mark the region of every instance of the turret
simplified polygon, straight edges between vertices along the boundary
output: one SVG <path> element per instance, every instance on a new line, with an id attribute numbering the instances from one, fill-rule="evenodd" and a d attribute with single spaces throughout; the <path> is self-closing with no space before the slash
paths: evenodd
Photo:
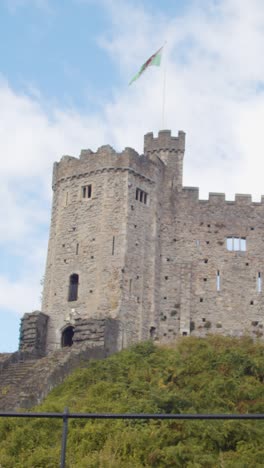
<path id="1" fill-rule="evenodd" d="M 178 190 L 182 188 L 183 156 L 184 158 L 185 144 L 185 134 L 182 130 L 178 132 L 178 137 L 173 137 L 170 130 L 160 130 L 157 138 L 154 138 L 152 132 L 148 133 L 144 136 L 144 154 L 152 158 L 156 156 L 164 163 L 167 169 L 168 182 L 170 186 Z"/>

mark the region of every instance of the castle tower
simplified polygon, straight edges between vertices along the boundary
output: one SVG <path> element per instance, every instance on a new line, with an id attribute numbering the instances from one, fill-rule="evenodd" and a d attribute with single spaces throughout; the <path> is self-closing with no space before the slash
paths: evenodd
<path id="1" fill-rule="evenodd" d="M 162 130 L 156 138 L 149 132 L 144 139 L 144 154 L 140 155 L 129 147 L 117 154 L 110 146 L 103 146 L 94 153 L 90 150 L 82 150 L 79 158 L 64 156 L 54 167 L 52 216 L 41 313 L 25 314 L 21 327 L 20 350 L 26 354 L 42 355 L 64 346 L 85 342 L 92 346 L 101 346 L 108 354 L 134 343 L 151 338 L 164 342 L 170 342 L 181 336 L 192 334 L 203 337 L 209 332 L 237 336 L 248 334 L 254 337 L 264 337 L 264 293 L 263 285 L 264 269 L 264 197 L 258 202 L 252 202 L 250 195 L 236 194 L 234 201 L 226 201 L 223 193 L 209 193 L 209 200 L 199 200 L 199 188 L 182 186 L 182 175 L 185 140 L 184 131 L 174 138 L 169 130 Z"/>
<path id="2" fill-rule="evenodd" d="M 47 338 L 47 352 L 52 351 L 74 341 L 80 323 L 85 324 L 79 337 L 87 338 L 87 329 L 92 338 L 96 332 L 92 325 L 92 320 L 101 321 L 107 320 L 115 325 L 116 348 L 120 349 L 130 344 L 151 337 L 158 331 L 160 240 L 160 223 L 162 208 L 161 198 L 166 186 L 170 190 L 182 190 L 182 162 L 184 150 L 184 133 L 180 132 L 177 138 L 171 136 L 170 131 L 161 131 L 156 139 L 151 133 L 145 136 L 144 155 L 140 156 L 133 149 L 127 148 L 121 153 L 117 153 L 109 146 L 103 146 L 94 153 L 90 150 L 82 150 L 79 158 L 64 156 L 59 163 L 54 163 L 52 216 L 43 295 L 42 312 L 49 316 Z"/>

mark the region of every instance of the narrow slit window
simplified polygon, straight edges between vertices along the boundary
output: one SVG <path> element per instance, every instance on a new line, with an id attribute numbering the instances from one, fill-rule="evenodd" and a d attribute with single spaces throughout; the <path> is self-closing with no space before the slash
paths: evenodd
<path id="1" fill-rule="evenodd" d="M 221 284 L 220 277 L 220 272 L 218 269 L 216 279 L 216 287 L 217 291 L 220 291 Z"/>
<path id="2" fill-rule="evenodd" d="M 137 187 L 136 192 L 136 200 L 140 199 L 139 198 L 139 193 L 140 191 Z"/>
<path id="3" fill-rule="evenodd" d="M 260 292 L 262 291 L 262 279 L 261 274 L 262 273 L 258 272 L 257 285 L 257 291 Z"/>
<path id="4" fill-rule="evenodd" d="M 132 291 L 132 279 L 130 279 L 129 282 L 129 293 L 133 292 Z"/>
<path id="5" fill-rule="evenodd" d="M 112 255 L 114 255 L 115 249 L 115 236 L 113 236 L 112 241 Z"/>
<path id="6" fill-rule="evenodd" d="M 65 194 L 65 206 L 69 205 L 68 204 L 68 190 Z"/>
<path id="7" fill-rule="evenodd" d="M 74 273 L 74 274 L 71 275 L 69 281 L 69 286 L 68 301 L 76 301 L 78 297 L 78 291 L 79 279 L 79 275 Z"/>
<path id="8" fill-rule="evenodd" d="M 79 251 L 79 243 L 77 243 L 76 246 L 76 255 L 78 255 Z"/>
<path id="9" fill-rule="evenodd" d="M 92 186 L 93 185 L 89 184 L 85 186 L 82 186 L 82 198 L 87 199 L 91 198 L 92 194 Z"/>

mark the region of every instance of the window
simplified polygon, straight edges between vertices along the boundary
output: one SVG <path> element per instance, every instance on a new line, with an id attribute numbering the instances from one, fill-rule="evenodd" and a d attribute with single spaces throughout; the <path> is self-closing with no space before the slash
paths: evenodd
<path id="1" fill-rule="evenodd" d="M 227 237 L 226 240 L 226 246 L 227 250 L 232 251 L 246 251 L 246 239 L 245 237 L 239 238 L 241 237 Z"/>
<path id="2" fill-rule="evenodd" d="M 258 272 L 257 283 L 257 292 L 261 292 L 262 290 L 262 281 L 261 274 L 262 273 Z"/>
<path id="3" fill-rule="evenodd" d="M 68 301 L 76 301 L 78 297 L 78 289 L 79 279 L 79 275 L 74 273 L 70 277 L 69 286 Z"/>
<path id="4" fill-rule="evenodd" d="M 136 200 L 140 201 L 142 203 L 147 204 L 148 198 L 148 194 L 144 191 L 138 188 L 136 188 Z"/>
<path id="5" fill-rule="evenodd" d="M 83 186 L 82 187 L 82 198 L 87 198 L 85 199 L 91 198 L 92 194 L 92 186 L 90 183 L 89 185 Z"/>
<path id="6" fill-rule="evenodd" d="M 217 291 L 220 291 L 220 272 L 218 269 L 216 279 L 216 287 Z"/>

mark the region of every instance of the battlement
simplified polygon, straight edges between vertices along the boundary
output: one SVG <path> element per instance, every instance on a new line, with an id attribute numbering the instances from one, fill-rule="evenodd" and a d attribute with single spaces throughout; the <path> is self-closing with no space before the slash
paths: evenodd
<path id="1" fill-rule="evenodd" d="M 248 194 L 235 194 L 235 200 L 227 200 L 225 193 L 209 192 L 209 196 L 208 199 L 199 199 L 199 187 L 183 187 L 182 193 L 186 197 L 193 200 L 203 204 L 207 204 L 224 205 L 222 204 L 232 205 L 236 204 L 238 206 L 244 205 L 249 206 L 253 206 L 264 205 L 264 195 L 261 196 L 261 201 L 257 202 L 252 201 L 252 196 Z"/>
<path id="2" fill-rule="evenodd" d="M 185 132 L 181 131 L 178 132 L 178 137 L 173 137 L 170 130 L 162 130 L 158 132 L 158 137 L 156 138 L 153 137 L 153 132 L 147 133 L 144 137 L 144 154 L 151 152 L 159 151 L 163 150 L 174 151 L 185 151 Z"/>
<path id="3" fill-rule="evenodd" d="M 162 164 L 159 158 L 149 158 L 148 155 L 139 155 L 133 148 L 127 147 L 121 152 L 117 152 L 109 145 L 103 145 L 94 152 L 90 149 L 82 149 L 79 158 L 66 155 L 62 156 L 59 162 L 54 163 L 52 186 L 54 190 L 58 182 L 68 179 L 77 178 L 91 174 L 102 172 L 117 171 L 132 171 L 150 180 L 154 180 L 160 169 Z"/>

